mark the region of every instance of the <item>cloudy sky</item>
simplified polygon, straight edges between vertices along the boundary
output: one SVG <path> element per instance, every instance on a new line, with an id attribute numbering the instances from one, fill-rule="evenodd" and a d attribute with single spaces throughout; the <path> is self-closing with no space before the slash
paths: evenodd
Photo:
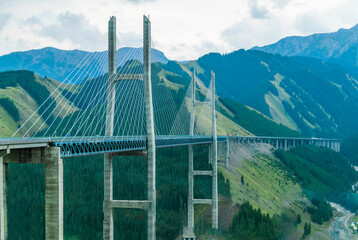
<path id="1" fill-rule="evenodd" d="M 55 0 L 0 0 L 0 56 L 14 51 L 20 51 L 51 46 L 63 49 L 77 49 L 94 51 L 106 49 L 106 41 L 107 22 L 112 14 L 117 17 L 118 47 L 128 46 L 139 47 L 142 41 L 142 14 L 149 14 L 152 22 L 152 35 L 154 47 L 164 52 L 169 59 L 184 60 L 194 59 L 208 52 L 217 52 L 226 53 L 242 48 L 248 49 L 256 45 L 260 46 L 275 42 L 283 37 L 293 35 L 307 35 L 318 32 L 332 32 L 342 28 L 350 28 L 358 23 L 358 0 L 353 0 Z"/>

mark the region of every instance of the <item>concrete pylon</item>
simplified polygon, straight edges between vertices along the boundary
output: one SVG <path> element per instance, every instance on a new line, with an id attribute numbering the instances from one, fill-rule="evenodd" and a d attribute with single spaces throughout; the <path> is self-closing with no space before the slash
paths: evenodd
<path id="1" fill-rule="evenodd" d="M 212 164 L 212 158 L 211 160 L 212 155 L 211 151 L 211 147 L 209 144 L 208 151 L 208 156 L 209 160 L 208 163 L 211 164 Z"/>
<path id="2" fill-rule="evenodd" d="M 212 129 L 213 141 L 211 151 L 212 149 L 212 171 L 213 169 L 212 178 L 212 228 L 214 229 L 218 229 L 218 196 L 217 175 L 217 140 L 216 119 L 215 98 L 215 75 L 213 71 L 211 72 L 211 76 L 212 94 L 211 99 L 212 121 Z"/>
<path id="3" fill-rule="evenodd" d="M 46 240 L 63 240 L 63 163 L 60 157 L 60 147 L 49 147 L 45 149 L 45 156 L 44 160 L 45 166 L 45 232 Z"/>
<path id="4" fill-rule="evenodd" d="M 189 166 L 188 171 L 188 212 L 187 226 L 184 230 L 183 237 L 184 240 L 192 240 L 196 239 L 194 232 L 194 190 L 193 186 L 194 182 L 193 153 L 193 146 L 189 144 L 188 149 L 188 161 Z M 195 69 L 192 74 L 191 105 L 190 120 L 190 124 L 189 135 L 192 136 L 194 135 L 195 115 Z M 211 152 L 211 149 L 208 150 Z"/>
<path id="5" fill-rule="evenodd" d="M 229 169 L 230 151 L 230 141 L 228 137 L 227 140 L 225 144 L 226 148 L 225 146 L 226 151 L 225 158 L 225 165 L 226 169 Z"/>
<path id="6" fill-rule="evenodd" d="M 106 117 L 105 136 L 113 136 L 113 132 L 115 100 L 115 94 L 116 96 L 115 87 L 116 63 L 116 19 L 113 15 L 108 22 L 108 67 L 109 65 L 108 74 L 108 81 L 107 102 Z M 111 201 L 113 200 L 113 165 L 112 156 L 109 154 L 104 154 L 104 197 L 103 210 L 104 214 L 103 225 L 103 240 L 114 240 L 113 217 L 112 208 L 109 206 Z"/>
<path id="7" fill-rule="evenodd" d="M 156 222 L 156 153 L 155 136 L 154 121 L 153 102 L 152 95 L 151 72 L 151 23 L 147 16 L 143 16 L 143 71 L 144 89 L 145 109 L 146 119 L 147 141 L 147 163 L 148 167 L 147 174 L 147 182 L 148 200 L 150 203 L 150 207 L 148 208 L 147 215 L 148 219 L 147 224 L 147 240 L 156 240 L 156 230 L 155 226 Z"/>
<path id="8" fill-rule="evenodd" d="M 6 194 L 6 172 L 7 164 L 5 164 L 3 160 L 3 156 L 0 156 L 0 239 L 7 239 L 7 213 Z"/>

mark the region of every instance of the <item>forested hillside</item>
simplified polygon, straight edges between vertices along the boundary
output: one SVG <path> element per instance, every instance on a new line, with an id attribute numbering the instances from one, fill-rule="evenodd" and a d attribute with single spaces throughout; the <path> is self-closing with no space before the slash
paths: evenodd
<path id="1" fill-rule="evenodd" d="M 68 132 L 70 135 L 79 134 L 90 129 L 83 129 L 77 133 L 73 126 L 76 116 L 89 113 L 91 109 L 86 109 L 90 103 L 94 104 L 92 99 L 86 96 L 98 92 L 102 84 L 91 85 L 92 82 L 106 84 L 106 76 L 97 78 L 75 88 L 71 88 L 71 85 L 62 85 L 52 97 L 53 100 L 58 93 L 62 96 L 56 97 L 56 101 L 50 105 L 42 104 L 60 83 L 48 78 L 42 78 L 29 71 L 12 71 L 0 73 L 0 98 L 6 99 L 0 107 L 4 114 L 0 116 L 0 127 L 2 136 L 11 136 L 20 125 L 24 123 L 31 114 L 37 110 L 35 117 L 40 117 L 36 126 L 42 127 L 36 136 L 54 134 L 56 129 L 60 129 L 64 133 Z M 162 117 L 163 112 L 169 112 L 173 114 L 180 114 L 184 127 L 188 128 L 189 115 L 187 107 L 182 107 L 190 81 L 187 76 L 183 77 L 164 70 L 160 64 L 153 64 L 152 70 L 153 92 L 155 118 L 159 133 L 168 134 L 174 122 L 170 122 L 176 119 L 175 115 L 171 116 L 169 120 Z M 217 98 L 218 124 L 218 133 L 222 135 L 230 134 L 243 135 L 291 136 L 299 136 L 298 132 L 293 131 L 286 127 L 278 124 L 261 114 L 234 101 Z M 117 112 L 116 119 L 128 119 L 133 112 L 138 111 L 133 104 L 130 111 L 125 110 L 130 106 L 121 106 L 121 111 Z M 105 109 L 101 108 L 96 112 L 91 112 L 92 116 L 102 116 Z M 206 86 L 200 86 L 199 97 L 205 97 Z M 135 101 L 136 95 L 124 92 L 122 94 Z M 27 127 L 31 125 L 34 117 L 18 134 L 24 134 Z M 199 120 L 198 125 L 204 129 L 208 127 L 205 122 Z M 99 94 L 98 98 L 100 102 L 94 103 L 100 106 L 105 103 Z M 90 89 L 83 92 L 81 96 L 77 96 L 81 88 Z M 209 111 L 205 112 L 198 108 L 197 112 L 209 115 Z M 127 64 L 129 69 L 132 64 L 141 64 L 132 62 Z M 162 93 L 172 96 L 163 98 Z M 198 119 L 203 119 L 198 114 Z M 52 126 L 51 130 L 46 126 Z"/>
<path id="2" fill-rule="evenodd" d="M 358 146 L 357 148 L 358 142 L 358 134 L 354 135 L 353 135 L 345 139 L 344 140 L 342 143 L 341 150 L 342 154 L 347 157 L 352 165 L 358 166 Z"/>
<path id="3" fill-rule="evenodd" d="M 243 103 L 263 113 L 278 122 L 293 129 L 301 131 L 303 135 L 311 137 L 334 137 L 339 138 L 347 136 L 354 132 L 358 132 L 358 125 L 355 120 L 358 116 L 358 75 L 338 65 L 331 63 L 325 63 L 317 59 L 298 57 L 284 57 L 251 50 L 240 50 L 224 55 L 214 53 L 208 54 L 195 61 L 180 65 L 186 70 L 195 69 L 198 73 L 198 78 L 207 84 L 209 82 L 211 69 L 215 72 L 217 83 L 217 91 L 219 96 Z"/>
<path id="4" fill-rule="evenodd" d="M 310 145 L 301 145 L 287 152 L 279 149 L 274 153 L 288 168 L 292 170 L 297 179 L 304 188 L 311 191 L 325 193 L 336 192 L 336 193 L 349 191 L 354 183 L 358 181 L 358 174 L 348 161 L 338 153 L 323 147 L 321 148 Z"/>
<path id="5" fill-rule="evenodd" d="M 61 90 L 69 92 L 69 85 L 63 85 L 59 87 L 59 83 L 57 81 L 47 78 L 43 78 L 29 71 L 22 70 L 20 71 L 1 72 L 0 74 L 0 136 L 10 136 L 34 113 L 34 119 L 30 119 L 28 123 L 33 124 L 35 118 L 39 118 L 38 123 L 47 126 L 44 120 L 48 118 L 48 122 L 53 120 L 53 115 L 56 114 L 65 117 L 75 111 L 76 107 L 69 102 L 62 101 L 61 103 L 57 99 L 56 103 L 69 110 L 60 113 L 58 110 L 54 110 L 55 104 L 49 105 L 42 105 L 43 102 L 49 97 L 51 93 L 55 92 L 55 95 L 60 94 Z M 49 113 L 54 112 L 54 114 Z"/>
<path id="6" fill-rule="evenodd" d="M 352 187 L 358 180 L 358 173 L 346 158 L 342 157 L 340 154 L 325 148 L 308 145 L 302 145 L 286 152 L 280 149 L 276 150 L 275 154 L 292 173 L 293 178 L 301 185 L 307 195 L 311 199 L 313 206 L 307 207 L 307 211 L 311 216 L 312 221 L 319 224 L 330 220 L 333 215 L 332 208 L 326 200 L 338 202 L 348 208 L 357 210 L 358 201 L 350 197 L 352 194 L 357 194 L 352 191 Z"/>
<path id="7" fill-rule="evenodd" d="M 77 158 L 64 158 L 64 233 L 65 239 L 102 239 L 103 195 L 103 155 Z M 29 165 L 9 164 L 8 171 L 7 192 L 9 224 L 9 239 L 34 239 L 44 239 L 44 167 L 39 165 Z M 187 158 L 188 154 L 186 146 L 173 149 L 159 149 L 157 153 L 157 239 L 175 239 L 181 232 L 186 220 L 187 193 L 188 189 L 187 177 L 188 169 Z M 145 200 L 147 188 L 146 183 L 147 161 L 141 157 L 116 157 L 114 161 L 114 199 L 124 200 L 128 199 Z M 139 210 L 114 210 L 115 239 L 146 239 L 146 212 Z M 195 198 L 210 198 L 211 192 L 211 178 L 207 177 L 196 178 L 195 185 Z M 211 168 L 208 162 L 208 147 L 194 147 L 195 169 L 207 170 Z M 220 197 L 230 197 L 230 184 L 219 172 L 219 180 L 218 187 Z M 210 231 L 210 218 L 201 218 L 200 231 Z M 196 210 L 196 216 L 200 215 L 205 208 Z"/>

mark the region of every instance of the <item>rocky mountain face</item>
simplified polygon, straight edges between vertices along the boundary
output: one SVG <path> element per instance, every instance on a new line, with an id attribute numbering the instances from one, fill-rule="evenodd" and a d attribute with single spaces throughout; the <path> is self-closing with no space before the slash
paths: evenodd
<path id="1" fill-rule="evenodd" d="M 324 61 L 333 62 L 357 72 L 358 72 L 357 50 L 358 46 L 358 25 L 356 25 L 349 29 L 339 29 L 337 32 L 316 34 L 304 37 L 298 36 L 287 37 L 282 39 L 276 43 L 260 47 L 254 47 L 253 50 L 258 50 L 274 54 L 279 54 L 283 56 L 304 56 L 318 58 Z"/>

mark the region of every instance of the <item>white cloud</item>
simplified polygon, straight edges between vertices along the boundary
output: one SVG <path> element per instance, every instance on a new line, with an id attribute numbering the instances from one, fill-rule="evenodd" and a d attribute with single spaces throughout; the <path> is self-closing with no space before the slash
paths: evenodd
<path id="1" fill-rule="evenodd" d="M 97 27 L 91 25 L 86 17 L 82 14 L 75 14 L 68 11 L 60 14 L 56 23 L 48 25 L 45 25 L 39 33 L 42 36 L 49 37 L 56 41 L 60 42 L 70 41 L 76 46 L 82 49 L 87 50 L 102 48 L 106 45 L 106 35 L 102 34 Z"/>
<path id="2" fill-rule="evenodd" d="M 260 19 L 269 18 L 270 13 L 268 9 L 264 6 L 253 5 L 250 10 L 250 13 L 253 18 Z"/>
<path id="3" fill-rule="evenodd" d="M 0 14 L 0 31 L 4 28 L 6 23 L 10 20 L 10 15 L 8 14 Z"/>
<path id="4" fill-rule="evenodd" d="M 5 3 L 0 0 L 0 55 L 15 51 L 51 46 L 64 49 L 105 50 L 107 45 L 106 34 L 108 17 L 112 15 L 117 16 L 117 31 L 119 46 L 132 46 L 137 47 L 142 44 L 142 14 L 146 13 L 151 15 L 154 46 L 165 53 L 169 58 L 183 60 L 196 58 L 210 51 L 227 52 L 242 48 L 250 48 L 256 45 L 264 45 L 269 44 L 289 35 L 305 35 L 317 32 L 335 31 L 342 27 L 350 27 L 358 23 L 358 16 L 355 11 L 358 7 L 358 1 L 354 0 L 223 0 L 183 0 L 179 1 L 169 0 L 99 0 L 95 1 L 73 0 L 52 1 L 48 0 L 12 0 Z"/>
<path id="5" fill-rule="evenodd" d="M 132 31 L 128 31 L 130 32 L 120 32 L 118 36 L 119 46 L 122 47 L 126 46 L 129 47 L 137 47 L 141 45 L 143 41 L 141 35 Z"/>

